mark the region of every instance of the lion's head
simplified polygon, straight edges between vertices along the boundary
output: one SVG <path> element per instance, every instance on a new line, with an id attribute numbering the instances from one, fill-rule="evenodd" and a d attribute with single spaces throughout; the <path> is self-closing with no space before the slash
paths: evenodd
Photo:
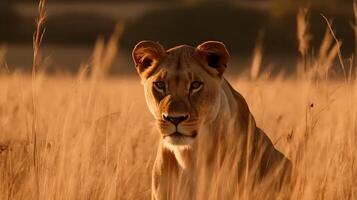
<path id="1" fill-rule="evenodd" d="M 220 94 L 221 92 L 220 87 L 229 57 L 229 55 L 223 43 L 212 41 L 205 42 L 196 48 L 185 45 L 166 50 L 159 43 L 150 41 L 142 41 L 136 45 L 132 53 L 137 71 L 141 78 L 144 87 L 146 100 L 148 107 L 155 118 L 162 138 L 166 145 L 171 146 L 189 148 L 194 142 L 202 123 L 209 123 L 214 120 L 217 116 L 221 102 Z"/>

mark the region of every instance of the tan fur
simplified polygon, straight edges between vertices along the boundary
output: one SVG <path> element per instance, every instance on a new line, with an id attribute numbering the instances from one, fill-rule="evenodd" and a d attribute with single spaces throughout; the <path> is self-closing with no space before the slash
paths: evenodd
<path id="1" fill-rule="evenodd" d="M 236 141 L 236 146 L 240 145 L 237 151 L 241 153 L 239 160 L 237 181 L 243 177 L 248 178 L 254 182 L 262 182 L 269 173 L 274 173 L 279 166 L 283 166 L 276 179 L 280 183 L 290 172 L 290 162 L 285 156 L 275 149 L 269 138 L 258 128 L 245 100 L 222 76 L 228 63 L 229 55 L 223 43 L 210 41 L 202 44 L 196 48 L 184 45 L 176 47 L 166 51 L 159 43 L 145 41 L 138 44 L 133 51 L 133 57 L 144 86 L 147 103 L 150 110 L 156 120 L 161 137 L 153 171 L 152 186 L 152 199 L 171 199 L 177 196 L 178 188 L 183 185 L 189 189 L 187 198 L 180 195 L 180 199 L 192 198 L 196 185 L 192 183 L 196 170 L 204 166 L 208 169 L 220 160 L 224 160 L 231 148 L 228 144 Z M 164 116 L 185 116 L 189 116 L 187 120 L 175 126 L 166 120 Z M 202 89 L 195 93 L 191 85 L 195 80 L 203 83 Z M 159 81 L 165 82 L 165 91 L 158 90 L 154 84 Z M 206 151 L 198 151 L 201 142 L 205 147 Z M 199 157 L 205 157 L 205 162 L 197 162 Z M 179 136 L 170 136 L 175 131 L 180 132 Z M 152 59 L 145 63 L 141 62 L 148 58 Z"/>

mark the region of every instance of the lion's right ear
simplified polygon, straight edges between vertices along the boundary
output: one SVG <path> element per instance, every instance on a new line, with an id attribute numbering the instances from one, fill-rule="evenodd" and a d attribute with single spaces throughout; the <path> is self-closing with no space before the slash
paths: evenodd
<path id="1" fill-rule="evenodd" d="M 133 59 L 138 73 L 142 78 L 146 78 L 150 76 L 151 72 L 153 72 L 159 61 L 161 59 L 166 55 L 166 52 L 163 46 L 157 42 L 149 41 L 140 41 L 134 48 L 132 54 Z"/>

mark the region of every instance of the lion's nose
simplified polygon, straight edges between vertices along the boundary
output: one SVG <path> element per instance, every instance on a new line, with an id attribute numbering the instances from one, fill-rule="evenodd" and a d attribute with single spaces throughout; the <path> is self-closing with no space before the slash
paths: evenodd
<path id="1" fill-rule="evenodd" d="M 189 117 L 188 115 L 172 116 L 163 115 L 163 119 L 166 121 L 170 122 L 176 126 L 180 124 L 182 122 L 188 119 Z"/>

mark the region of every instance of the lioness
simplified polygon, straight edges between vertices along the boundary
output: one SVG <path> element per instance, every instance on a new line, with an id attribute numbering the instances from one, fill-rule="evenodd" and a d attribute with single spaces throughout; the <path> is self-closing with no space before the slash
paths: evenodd
<path id="1" fill-rule="evenodd" d="M 165 50 L 163 46 L 156 42 L 150 41 L 142 41 L 136 45 L 132 53 L 136 68 L 144 87 L 146 101 L 150 111 L 156 120 L 160 134 L 159 148 L 153 170 L 152 183 L 152 199 L 172 199 L 175 192 L 180 184 L 188 185 L 190 195 L 185 197 L 180 195 L 180 199 L 194 198 L 193 194 L 196 187 L 194 169 L 208 166 L 214 163 L 224 163 L 225 156 L 229 151 L 227 143 L 241 145 L 237 150 L 240 156 L 238 169 L 242 172 L 231 174 L 238 174 L 237 179 L 244 180 L 250 179 L 255 184 L 263 181 L 267 174 L 274 173 L 276 182 L 280 182 L 288 176 L 290 169 L 290 162 L 283 154 L 276 150 L 268 137 L 258 128 L 245 100 L 223 77 L 229 58 L 229 54 L 224 44 L 216 41 L 207 41 L 195 48 L 190 46 L 184 45 Z M 195 154 L 201 135 L 205 136 L 204 146 L 210 146 L 200 155 Z M 201 156 L 207 156 L 206 162 L 195 162 Z M 282 169 L 279 173 L 275 173 L 278 168 Z M 242 178 L 244 173 L 246 177 Z"/>

